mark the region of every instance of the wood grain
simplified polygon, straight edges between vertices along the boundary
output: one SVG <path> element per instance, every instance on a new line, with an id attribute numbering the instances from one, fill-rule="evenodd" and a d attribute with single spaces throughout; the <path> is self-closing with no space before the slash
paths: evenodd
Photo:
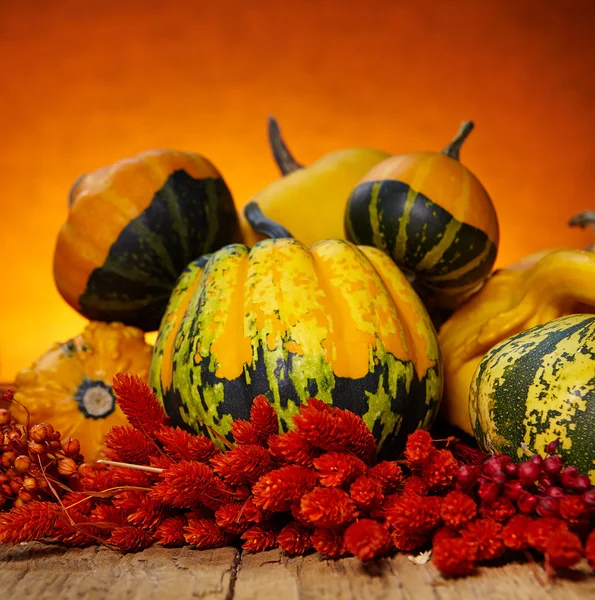
<path id="1" fill-rule="evenodd" d="M 118 599 L 137 600 L 199 598 L 209 600 L 473 600 L 532 600 L 536 598 L 551 600 L 584 600 L 595 597 L 595 579 L 586 564 L 547 583 L 542 566 L 536 564 L 518 563 L 480 568 L 476 575 L 456 580 L 443 579 L 431 564 L 416 565 L 405 554 L 364 564 L 353 557 L 330 562 L 317 554 L 291 558 L 284 556 L 277 550 L 254 554 L 229 548 L 201 552 L 190 548 L 166 549 L 156 546 L 137 554 L 122 554 L 100 547 L 68 550 L 59 546 L 29 543 L 13 547 L 0 545 L 0 588 L 2 598 L 46 600 L 85 598 L 85 600 Z"/>

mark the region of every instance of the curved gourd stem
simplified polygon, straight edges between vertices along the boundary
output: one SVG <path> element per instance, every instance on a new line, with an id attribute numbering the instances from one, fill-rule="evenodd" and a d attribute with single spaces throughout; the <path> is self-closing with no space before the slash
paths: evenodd
<path id="1" fill-rule="evenodd" d="M 244 209 L 244 216 L 254 231 L 271 239 L 288 238 L 293 238 L 294 236 L 286 229 L 281 225 L 270 219 L 265 216 L 256 202 L 252 201 L 247 204 Z"/>
<path id="2" fill-rule="evenodd" d="M 568 225 L 571 227 L 579 227 L 583 228 L 590 227 L 595 234 L 595 211 L 584 211 L 574 216 L 570 219 Z M 595 251 L 595 243 L 586 246 L 585 250 L 591 251 Z"/>
<path id="3" fill-rule="evenodd" d="M 68 206 L 71 208 L 74 202 L 74 196 L 79 185 L 86 176 L 86 174 L 83 174 L 76 178 L 76 179 L 71 186 L 71 187 L 68 194 Z"/>
<path id="4" fill-rule="evenodd" d="M 273 116 L 268 116 L 268 136 L 270 145 L 273 153 L 274 159 L 283 175 L 286 175 L 302 168 L 304 166 L 297 162 L 286 145 L 282 137 L 278 122 Z"/>
<path id="5" fill-rule="evenodd" d="M 475 124 L 471 121 L 466 121 L 461 126 L 455 137 L 446 148 L 443 149 L 441 153 L 456 160 L 460 160 L 460 150 L 464 142 L 473 129 Z"/>

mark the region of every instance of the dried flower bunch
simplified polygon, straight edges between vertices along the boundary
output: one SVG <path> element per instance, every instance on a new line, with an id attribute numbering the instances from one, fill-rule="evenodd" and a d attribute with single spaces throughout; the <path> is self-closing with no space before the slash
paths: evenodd
<path id="1" fill-rule="evenodd" d="M 0 541 L 13 543 L 50 538 L 75 547 L 99 543 L 125 551 L 138 551 L 156 542 L 169 547 L 190 544 L 203 549 L 238 543 L 253 553 L 277 546 L 289 555 L 301 554 L 312 549 L 330 558 L 353 555 L 364 561 L 399 550 L 407 552 L 432 548 L 432 562 L 444 576 L 468 575 L 478 566 L 513 552 L 533 550 L 544 555 L 548 573 L 577 564 L 584 556 L 595 569 L 595 488 L 572 466 L 565 467 L 552 442 L 547 459 L 535 456 L 517 466 L 507 456 L 487 456 L 452 439 L 437 442 L 425 431 L 416 431 L 408 437 L 402 468 L 396 461 L 378 461 L 373 436 L 361 418 L 348 411 L 335 408 L 311 398 L 294 418 L 294 429 L 280 434 L 277 415 L 264 397 L 254 399 L 250 421 L 235 421 L 232 431 L 235 443 L 223 452 L 208 439 L 172 427 L 150 388 L 136 377 L 122 373 L 114 379 L 114 390 L 131 426 L 113 428 L 106 439 L 113 460 L 137 466 L 80 465 L 62 493 L 53 486 L 54 496 L 17 502 L 9 512 L 0 513 Z M 62 458 L 54 458 L 47 464 L 56 466 Z"/>
<path id="2" fill-rule="evenodd" d="M 64 489 L 71 485 L 71 478 L 77 475 L 78 466 L 83 462 L 79 442 L 71 437 L 61 442 L 61 435 L 48 423 L 38 423 L 31 426 L 18 424 L 9 410 L 0 409 L 0 441 L 1 445 L 0 464 L 0 507 L 7 509 L 21 506 L 26 503 L 36 500 L 49 500 L 54 498 L 56 494 L 64 494 Z M 8 403 L 13 401 L 12 391 L 5 391 L 2 398 Z"/>

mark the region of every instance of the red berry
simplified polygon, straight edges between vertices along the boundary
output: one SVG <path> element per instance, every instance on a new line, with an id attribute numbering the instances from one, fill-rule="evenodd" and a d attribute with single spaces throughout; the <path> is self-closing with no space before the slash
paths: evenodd
<path id="1" fill-rule="evenodd" d="M 535 454 L 529 458 L 529 462 L 538 466 L 539 467 L 541 467 L 543 461 L 542 457 L 538 454 Z"/>
<path id="2" fill-rule="evenodd" d="M 529 461 L 525 461 L 519 465 L 518 470 L 518 479 L 525 488 L 533 484 L 538 478 L 540 474 L 541 469 L 538 465 Z"/>
<path id="3" fill-rule="evenodd" d="M 482 501 L 488 504 L 490 504 L 496 500 L 500 495 L 500 490 L 501 486 L 495 482 L 484 479 L 482 479 L 478 490 L 478 494 Z"/>
<path id="4" fill-rule="evenodd" d="M 538 501 L 538 498 L 524 490 L 522 491 L 517 500 L 517 506 L 520 512 L 526 514 L 530 514 L 534 511 Z"/>
<path id="5" fill-rule="evenodd" d="M 562 469 L 563 465 L 563 461 L 559 455 L 554 455 L 546 458 L 543 462 L 542 468 L 544 472 L 548 473 L 550 475 L 555 475 L 559 474 Z"/>
<path id="6" fill-rule="evenodd" d="M 546 473 L 542 473 L 539 478 L 539 486 L 542 493 L 550 487 L 556 483 L 556 479 L 552 476 Z"/>
<path id="7" fill-rule="evenodd" d="M 483 472 L 485 475 L 492 476 L 499 474 L 503 472 L 503 465 L 501 460 L 499 460 L 499 456 L 493 456 L 484 462 L 483 468 Z"/>
<path id="8" fill-rule="evenodd" d="M 478 474 L 478 469 L 471 465 L 461 465 L 458 470 L 456 476 L 457 481 L 462 485 L 466 486 L 470 485 L 476 481 Z"/>
<path id="9" fill-rule="evenodd" d="M 510 462 L 505 465 L 504 469 L 505 473 L 509 478 L 513 478 L 517 476 L 518 468 L 518 466 L 514 463 Z"/>
<path id="10" fill-rule="evenodd" d="M 520 493 L 524 491 L 522 484 L 517 480 L 509 481 L 504 485 L 503 491 L 503 495 L 512 500 L 516 500 L 519 496 Z"/>
<path id="11" fill-rule="evenodd" d="M 557 439 L 547 444 L 545 449 L 548 454 L 554 454 L 558 447 L 560 442 L 559 438 L 557 438 Z"/>
<path id="12" fill-rule="evenodd" d="M 586 475 L 578 474 L 572 488 L 575 492 L 582 493 L 588 491 L 591 487 L 590 478 Z"/>
<path id="13" fill-rule="evenodd" d="M 492 481 L 498 484 L 503 484 L 507 482 L 507 478 L 505 474 L 501 472 L 493 475 L 491 479 L 492 479 Z"/>
<path id="14" fill-rule="evenodd" d="M 558 499 L 564 497 L 564 492 L 561 487 L 555 486 L 551 486 L 545 491 L 545 495 L 549 497 L 558 498 Z"/>
<path id="15" fill-rule="evenodd" d="M 583 495 L 583 499 L 591 512 L 595 512 L 595 488 L 591 488 L 590 490 L 586 491 Z"/>
<path id="16" fill-rule="evenodd" d="M 560 479 L 562 486 L 567 489 L 572 489 L 575 483 L 576 479 L 579 474 L 578 468 L 574 466 L 567 467 L 561 472 Z"/>
<path id="17" fill-rule="evenodd" d="M 551 497 L 541 497 L 536 506 L 536 513 L 541 517 L 553 517 L 557 516 L 558 512 L 558 499 Z"/>

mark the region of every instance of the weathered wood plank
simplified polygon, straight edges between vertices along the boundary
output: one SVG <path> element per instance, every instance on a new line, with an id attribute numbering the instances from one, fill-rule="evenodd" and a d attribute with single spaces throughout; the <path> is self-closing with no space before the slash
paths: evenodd
<path id="1" fill-rule="evenodd" d="M 559 577 L 548 584 L 543 570 L 540 565 L 512 564 L 480 568 L 477 574 L 466 578 L 451 580 L 443 578 L 430 563 L 423 565 L 414 564 L 405 554 L 363 566 L 357 559 L 349 558 L 334 562 L 324 560 L 317 554 L 289 559 L 281 556 L 277 549 L 264 553 L 243 555 L 235 585 L 234 600 L 360 600 L 467 600 L 508 600 L 512 598 L 522 600 L 541 598 L 555 600 L 582 600 L 595 597 L 595 576 L 590 575 L 586 565 L 578 572 L 569 573 L 566 577 Z"/>
<path id="2" fill-rule="evenodd" d="M 583 600 L 595 597 L 595 578 L 586 565 L 548 583 L 541 565 L 515 564 L 480 568 L 476 575 L 456 580 L 443 579 L 431 564 L 416 565 L 404 554 L 363 565 L 355 558 L 328 561 L 315 554 L 293 558 L 285 557 L 277 550 L 253 554 L 228 548 L 212 551 L 200 551 L 189 548 L 167 549 L 155 546 L 137 554 L 123 554 L 101 547 L 67 550 L 59 546 L 30 543 L 14 547 L 0 545 L 0 589 L 2 598 L 48 600 L 62 599 L 117 600 L 121 598 L 137 600 L 201 598 L 211 600 L 383 600 L 504 600 L 510 599 Z"/>
<path id="3" fill-rule="evenodd" d="M 171 598 L 178 600 L 195 597 L 211 600 L 225 600 L 229 594 L 231 576 L 238 551 L 230 547 L 212 551 L 197 551 L 187 547 L 176 549 L 166 549 L 156 546 L 137 554 L 123 554 L 101 547 L 66 550 L 57 546 L 48 546 L 34 543 L 14 547 L 0 546 L 0 589 L 4 598 L 18 599 L 33 598 L 37 600 L 73 599 L 100 600 L 104 599 L 116 600 L 120 598 L 144 600 Z"/>

